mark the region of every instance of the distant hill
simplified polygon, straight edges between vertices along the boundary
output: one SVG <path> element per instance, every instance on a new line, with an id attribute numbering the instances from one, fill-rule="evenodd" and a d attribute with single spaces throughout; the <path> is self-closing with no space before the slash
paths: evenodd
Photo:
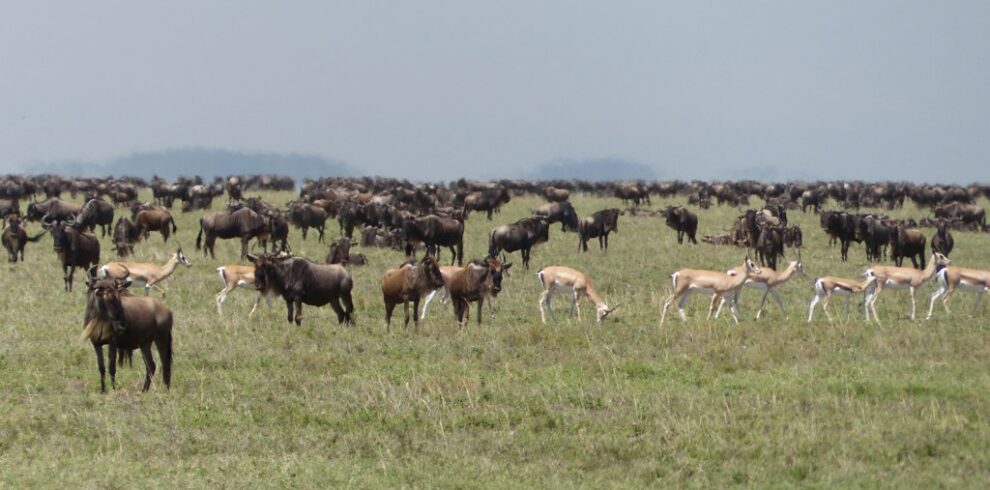
<path id="1" fill-rule="evenodd" d="M 201 148 L 185 148 L 148 152 L 137 152 L 101 163 L 92 163 L 75 161 L 38 163 L 26 166 L 25 174 L 54 173 L 69 176 L 91 177 L 111 175 L 119 176 L 124 175 L 148 178 L 156 174 L 170 181 L 181 175 L 190 176 L 198 175 L 207 178 L 239 174 L 269 174 L 288 175 L 299 181 L 305 178 L 314 178 L 334 176 L 359 176 L 361 172 L 348 164 L 317 155 L 289 153 L 257 152 L 246 152 Z"/>
<path id="2" fill-rule="evenodd" d="M 595 181 L 650 179 L 657 179 L 658 175 L 654 168 L 641 163 L 627 160 L 611 158 L 581 160 L 559 159 L 547 162 L 530 171 L 526 178 L 546 180 L 553 179 L 566 179 L 570 178 Z"/>

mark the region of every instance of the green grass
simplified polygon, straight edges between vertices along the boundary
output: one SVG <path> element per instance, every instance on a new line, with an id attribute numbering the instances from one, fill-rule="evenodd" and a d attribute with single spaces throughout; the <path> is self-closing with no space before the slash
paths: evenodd
<path id="1" fill-rule="evenodd" d="M 800 486 L 986 487 L 990 482 L 990 341 L 987 305 L 970 318 L 971 295 L 957 295 L 952 316 L 938 310 L 933 321 L 909 321 L 906 292 L 887 292 L 877 305 L 883 325 L 865 324 L 858 308 L 848 322 L 829 323 L 819 311 L 813 324 L 805 323 L 812 279 L 797 277 L 781 288 L 788 320 L 773 303 L 762 321 L 754 321 L 754 292 L 743 292 L 741 324 L 703 320 L 706 298 L 694 297 L 685 323 L 672 314 L 662 329 L 658 326 L 660 302 L 670 293 L 669 274 L 681 267 L 727 269 L 742 261 L 743 249 L 679 245 L 660 219 L 622 217 L 608 252 L 577 253 L 577 236 L 552 228 L 550 242 L 534 250 L 532 269 L 525 271 L 518 256 L 498 302 L 498 318 L 458 329 L 451 310 L 435 304 L 419 329 L 385 331 L 379 281 L 382 272 L 404 260 L 398 252 L 366 249 L 372 265 L 354 269 L 357 328 L 339 327 L 330 308 L 306 308 L 303 328 L 287 324 L 283 301 L 247 320 L 254 294 L 240 289 L 230 295 L 219 318 L 212 297 L 221 288 L 214 268 L 238 260 L 239 244 L 220 241 L 215 262 L 193 250 L 198 214 L 178 214 L 178 239 L 194 263 L 171 278 L 167 303 L 175 315 L 175 361 L 172 391 L 165 391 L 157 374 L 150 393 L 142 394 L 143 366 L 118 371 L 118 390 L 101 396 L 93 348 L 78 339 L 84 306 L 83 273 L 77 273 L 75 292 L 65 294 L 49 237 L 27 249 L 28 263 L 4 267 L 0 307 L 3 329 L 0 350 L 0 487 L 51 487 L 70 482 L 88 487 L 327 486 L 507 487 Z M 558 295 L 558 324 L 540 325 L 536 301 L 541 290 L 534 272 L 549 264 L 565 264 L 587 272 L 608 302 L 625 304 L 603 325 L 593 324 L 593 309 L 585 302 L 583 323 L 566 319 L 566 302 Z M 818 227 L 817 216 L 789 214 L 805 231 L 804 259 L 809 275 L 859 276 L 865 266 L 861 244 L 843 264 Z M 515 198 L 491 223 L 475 213 L 467 223 L 466 256 L 484 256 L 489 228 L 528 215 L 539 199 Z M 954 264 L 987 267 L 985 235 L 958 233 Z M 702 234 L 719 233 L 739 210 L 716 208 L 700 212 Z M 138 259 L 163 263 L 175 245 L 156 236 L 137 247 Z M 322 261 L 327 248 L 293 230 L 289 240 L 297 253 Z M 619 202 L 577 195 L 573 201 L 581 215 Z M 919 312 L 925 316 L 931 285 L 919 293 Z M 280 204 L 292 198 L 289 193 L 268 193 L 266 199 Z M 911 205 L 894 215 L 923 215 Z M 112 258 L 108 240 L 102 240 L 105 261 Z M 328 237 L 340 236 L 334 223 Z"/>

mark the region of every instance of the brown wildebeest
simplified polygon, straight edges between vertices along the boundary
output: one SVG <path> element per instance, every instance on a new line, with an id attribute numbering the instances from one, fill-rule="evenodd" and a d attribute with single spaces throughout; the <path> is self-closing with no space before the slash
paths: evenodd
<path id="1" fill-rule="evenodd" d="M 579 235 L 579 245 L 578 250 L 587 252 L 588 248 L 587 243 L 589 239 L 597 237 L 600 245 L 600 249 L 607 250 L 608 246 L 608 236 L 612 231 L 617 232 L 617 223 L 618 217 L 621 213 L 619 209 L 612 208 L 598 211 L 580 221 L 578 229 Z"/>
<path id="2" fill-rule="evenodd" d="M 21 224 L 20 218 L 15 214 L 10 214 L 6 220 L 7 226 L 2 235 L 2 244 L 7 250 L 9 262 L 17 262 L 19 257 L 22 262 L 24 259 L 24 249 L 27 242 L 36 242 L 44 235 L 44 231 L 32 237 L 29 237 Z"/>
<path id="3" fill-rule="evenodd" d="M 556 188 L 551 186 L 549 186 L 544 189 L 543 193 L 543 197 L 548 201 L 553 202 L 563 202 L 569 200 L 570 191 L 567 189 Z"/>
<path id="4" fill-rule="evenodd" d="M 74 217 L 79 213 L 81 206 L 77 204 L 61 200 L 60 198 L 53 197 L 41 202 L 32 202 L 27 206 L 26 213 L 26 218 L 32 221 L 39 220 L 47 215 L 51 220 L 58 221 L 64 221 Z"/>
<path id="5" fill-rule="evenodd" d="M 114 227 L 112 236 L 115 250 L 119 257 L 126 257 L 134 254 L 134 250 L 133 246 L 141 237 L 141 230 L 137 228 L 131 220 L 122 215 L 118 220 Z"/>
<path id="6" fill-rule="evenodd" d="M 284 298 L 288 310 L 287 321 L 301 325 L 303 319 L 302 310 L 303 304 L 319 307 L 329 303 L 337 315 L 339 323 L 353 324 L 352 316 L 354 309 L 351 293 L 353 286 L 353 280 L 344 266 L 316 264 L 305 259 L 283 254 L 276 255 L 268 254 L 256 257 L 248 253 L 247 257 L 255 266 L 255 283 L 258 289 L 264 291 L 270 290 Z"/>
<path id="7" fill-rule="evenodd" d="M 83 267 L 85 271 L 91 266 L 99 263 L 100 245 L 96 236 L 82 231 L 75 226 L 74 220 L 60 221 L 54 221 L 45 217 L 41 219 L 43 227 L 50 232 L 53 238 L 53 249 L 61 260 L 64 276 L 65 290 L 71 293 L 74 273 L 76 267 Z"/>
<path id="8" fill-rule="evenodd" d="M 498 259 L 494 257 L 487 257 L 484 262 L 473 261 L 463 268 L 453 273 L 447 283 L 449 294 L 454 304 L 455 316 L 462 327 L 469 321 L 470 303 L 477 301 L 477 322 L 481 325 L 482 307 L 486 298 L 494 299 L 501 290 L 502 275 L 510 268 L 512 264 L 504 264 Z"/>
<path id="9" fill-rule="evenodd" d="M 153 208 L 151 209 L 143 209 L 137 212 L 134 223 L 136 227 L 140 230 L 140 234 L 144 239 L 148 238 L 151 231 L 159 231 L 163 238 L 163 242 L 167 243 L 167 241 L 171 233 L 177 231 L 177 227 L 173 218 L 170 212 L 163 208 Z"/>
<path id="10" fill-rule="evenodd" d="M 532 247 L 547 242 L 549 238 L 549 225 L 544 219 L 530 218 L 524 218 L 513 224 L 501 225 L 491 230 L 489 237 L 489 248 L 488 255 L 495 258 L 502 251 L 508 252 L 521 251 L 524 267 L 528 269 Z"/>
<path id="11" fill-rule="evenodd" d="M 464 203 L 463 210 L 465 219 L 471 211 L 486 211 L 487 219 L 491 220 L 493 213 L 499 211 L 502 205 L 508 203 L 511 198 L 506 188 L 499 186 L 494 188 L 487 188 L 481 191 L 476 191 L 469 194 L 464 198 Z"/>
<path id="12" fill-rule="evenodd" d="M 686 235 L 690 243 L 697 244 L 696 235 L 698 224 L 698 219 L 697 215 L 685 207 L 679 206 L 668 206 L 666 209 L 661 211 L 661 215 L 665 217 L 667 226 L 677 232 L 677 242 L 682 245 L 684 236 Z"/>
<path id="13" fill-rule="evenodd" d="M 444 286 L 444 279 L 440 271 L 440 267 L 436 259 L 430 256 L 425 256 L 421 262 L 417 265 L 407 263 L 397 268 L 390 269 L 383 274 L 381 281 L 381 285 L 385 306 L 385 315 L 386 327 L 390 330 L 390 323 L 394 307 L 401 302 L 404 308 L 404 326 L 408 326 L 410 314 L 409 309 L 409 302 L 412 302 L 412 317 L 418 329 L 418 309 L 421 299 L 428 294 Z"/>
<path id="14" fill-rule="evenodd" d="M 890 230 L 890 257 L 895 263 L 897 267 L 901 267 L 905 257 L 909 257 L 915 269 L 925 269 L 926 238 L 921 231 L 915 228 L 907 228 L 902 225 L 898 225 Z"/>
<path id="15" fill-rule="evenodd" d="M 215 259 L 214 249 L 217 238 L 224 239 L 241 238 L 241 258 L 247 257 L 248 251 L 248 245 L 251 240 L 265 233 L 267 228 L 266 219 L 250 208 L 244 207 L 232 212 L 228 211 L 220 211 L 207 215 L 200 219 L 200 230 L 197 236 L 196 243 L 197 251 L 202 247 L 204 255 L 208 254 Z M 205 232 L 205 243 L 203 243 L 203 236 Z"/>
<path id="16" fill-rule="evenodd" d="M 542 205 L 532 212 L 536 217 L 543 218 L 549 223 L 561 222 L 562 226 L 562 231 L 578 231 L 579 223 L 579 219 L 577 213 L 569 201 L 555 203 L 549 203 Z"/>
<path id="17" fill-rule="evenodd" d="M 98 224 L 101 228 L 101 236 L 105 237 L 108 233 L 108 228 L 113 224 L 114 210 L 113 205 L 101 199 L 94 198 L 87 201 L 82 207 L 76 217 L 76 221 L 79 226 L 86 228 L 93 232 Z"/>
<path id="18" fill-rule="evenodd" d="M 426 248 L 426 253 L 439 258 L 439 246 L 448 247 L 452 254 L 452 265 L 455 261 L 460 265 L 463 259 L 463 243 L 464 223 L 453 218 L 444 218 L 434 215 L 428 215 L 423 217 L 407 219 L 402 223 L 402 229 L 406 238 L 406 256 L 412 256 L 415 244 L 422 243 Z"/>
<path id="19" fill-rule="evenodd" d="M 322 207 L 312 204 L 297 202 L 291 205 L 289 209 L 289 221 L 295 226 L 301 229 L 303 240 L 306 240 L 308 229 L 311 227 L 317 230 L 319 235 L 318 240 L 320 243 L 324 243 L 324 237 L 325 223 L 329 216 L 327 211 Z"/>
<path id="20" fill-rule="evenodd" d="M 938 219 L 936 226 L 936 232 L 931 241 L 931 245 L 932 253 L 941 253 L 945 256 L 948 257 L 954 247 L 954 239 L 951 233 L 948 229 L 948 223 L 943 219 Z"/>
<path id="21" fill-rule="evenodd" d="M 172 335 L 173 317 L 171 312 L 160 300 L 150 297 L 138 297 L 131 295 L 127 289 L 130 281 L 111 278 L 103 278 L 90 283 L 82 340 L 91 340 L 96 353 L 100 376 L 101 392 L 105 392 L 105 368 L 102 345 L 109 345 L 110 376 L 112 389 L 116 389 L 115 375 L 118 350 L 127 352 L 140 348 L 146 367 L 146 374 L 142 392 L 149 389 L 156 367 L 150 347 L 155 343 L 162 366 L 162 377 L 166 388 L 170 387 L 173 352 L 172 347 Z"/>
<path id="22" fill-rule="evenodd" d="M 359 266 L 368 264 L 367 257 L 362 253 L 351 254 L 350 249 L 351 239 L 344 237 L 333 242 L 330 247 L 325 263 L 330 264 L 338 264 L 346 266 L 351 265 Z"/>

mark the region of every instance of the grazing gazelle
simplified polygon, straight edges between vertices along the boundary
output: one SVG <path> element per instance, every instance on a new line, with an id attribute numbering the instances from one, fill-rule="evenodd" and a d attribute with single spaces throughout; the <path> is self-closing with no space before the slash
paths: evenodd
<path id="1" fill-rule="evenodd" d="M 945 267 L 937 273 L 936 277 L 940 288 L 932 295 L 927 319 L 931 319 L 935 302 L 940 296 L 947 314 L 949 311 L 948 302 L 957 289 L 970 290 L 976 294 L 973 310 L 974 315 L 983 296 L 990 292 L 990 270 L 971 269 L 956 267 Z"/>
<path id="2" fill-rule="evenodd" d="M 161 285 L 175 270 L 180 263 L 188 267 L 192 266 L 180 247 L 163 266 L 148 263 L 126 262 L 110 262 L 99 268 L 99 277 L 110 277 L 122 280 L 126 278 L 134 285 L 143 285 L 146 296 L 150 293 L 151 288 L 158 290 L 164 298 L 166 291 Z"/>
<path id="3" fill-rule="evenodd" d="M 909 289 L 912 305 L 910 318 L 914 321 L 916 310 L 916 298 L 915 293 L 918 288 L 933 277 L 938 266 L 948 266 L 952 262 L 941 253 L 935 252 L 924 270 L 918 270 L 913 268 L 890 266 L 875 266 L 866 270 L 865 275 L 877 277 L 877 289 L 868 299 L 872 306 L 885 288 L 904 289 Z"/>
<path id="4" fill-rule="evenodd" d="M 723 272 L 695 269 L 682 269 L 671 275 L 675 292 L 665 300 L 659 325 L 663 324 L 669 306 L 692 291 L 712 294 L 707 318 L 710 319 L 715 308 L 716 301 L 734 292 L 744 284 L 747 279 L 751 279 L 761 272 L 760 268 L 747 255 L 741 268 L 742 273 L 733 275 Z M 736 306 L 733 302 L 730 306 L 731 317 L 738 323 L 738 311 Z M 684 300 L 678 306 L 678 311 L 682 320 L 686 320 L 684 309 Z"/>
<path id="5" fill-rule="evenodd" d="M 784 270 L 779 272 L 769 268 L 764 268 L 758 273 L 752 275 L 745 282 L 743 287 L 736 290 L 731 298 L 723 296 L 715 315 L 717 319 L 726 300 L 737 304 L 742 290 L 748 287 L 762 291 L 762 295 L 759 308 L 756 315 L 756 320 L 760 319 L 765 306 L 768 295 L 772 295 L 786 318 L 787 314 L 776 288 L 789 280 L 797 273 L 806 275 L 801 260 L 791 262 Z M 730 276 L 743 273 L 741 266 L 729 271 Z"/>
<path id="6" fill-rule="evenodd" d="M 257 295 L 256 300 L 248 316 L 251 317 L 255 312 L 263 296 L 269 308 L 271 305 L 271 300 L 274 293 L 270 291 L 263 291 L 257 290 L 255 278 L 255 267 L 251 265 L 228 264 L 217 268 L 223 288 L 220 292 L 215 295 L 215 299 L 217 306 L 218 314 L 222 314 L 222 305 L 226 298 L 227 294 L 239 287 L 257 291 Z"/>
<path id="7" fill-rule="evenodd" d="M 845 297 L 845 317 L 848 321 L 850 298 L 857 294 L 864 293 L 864 307 L 867 321 L 869 321 L 871 308 L 873 310 L 873 314 L 879 324 L 875 309 L 870 301 L 870 297 L 873 292 L 877 278 L 873 276 L 869 276 L 863 281 L 827 276 L 816 279 L 814 286 L 816 295 L 810 302 L 808 322 L 812 321 L 815 306 L 820 302 L 828 320 L 833 321 L 827 309 L 832 294 Z"/>
<path id="8" fill-rule="evenodd" d="M 550 310 L 551 318 L 554 318 L 552 306 L 552 296 L 556 289 L 570 293 L 572 299 L 571 308 L 571 316 L 576 310 L 579 323 L 581 319 L 580 310 L 578 303 L 581 297 L 586 297 L 595 305 L 597 322 L 601 323 L 607 315 L 616 309 L 619 305 L 610 308 L 606 302 L 600 297 L 593 287 L 589 278 L 581 272 L 572 268 L 563 266 L 548 266 L 540 270 L 537 275 L 544 290 L 540 296 L 538 304 L 540 310 L 542 323 L 546 324 L 544 305 Z"/>

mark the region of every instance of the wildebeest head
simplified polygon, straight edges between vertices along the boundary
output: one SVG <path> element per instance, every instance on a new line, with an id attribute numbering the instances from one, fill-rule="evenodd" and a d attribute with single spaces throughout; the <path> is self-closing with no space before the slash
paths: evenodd
<path id="1" fill-rule="evenodd" d="M 421 260 L 421 269 L 423 274 L 425 275 L 430 286 L 434 288 L 439 288 L 444 286 L 444 280 L 440 270 L 440 266 L 435 257 L 427 255 Z"/>
<path id="2" fill-rule="evenodd" d="M 280 293 L 284 283 L 284 278 L 289 260 L 292 256 L 285 253 L 277 254 L 265 254 L 258 256 L 247 254 L 247 259 L 255 265 L 255 284 L 257 290 L 264 291 L 274 291 Z"/>

